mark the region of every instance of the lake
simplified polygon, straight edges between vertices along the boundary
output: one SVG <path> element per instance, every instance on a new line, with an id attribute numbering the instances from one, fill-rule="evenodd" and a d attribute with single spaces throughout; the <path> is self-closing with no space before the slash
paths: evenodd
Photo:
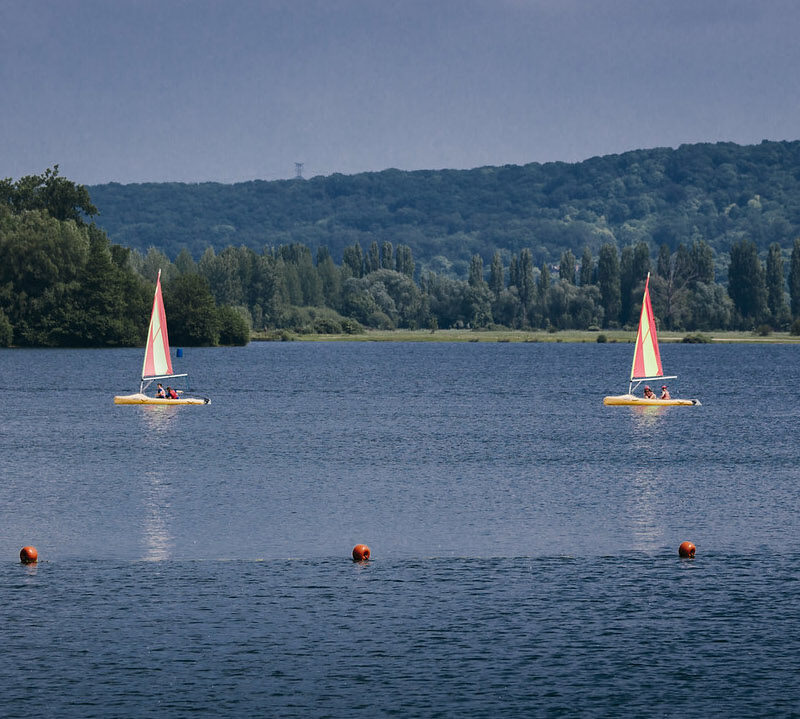
<path id="1" fill-rule="evenodd" d="M 800 636 L 795 608 L 800 554 L 797 444 L 800 410 L 792 395 L 800 377 L 800 347 L 782 344 L 661 346 L 673 396 L 700 398 L 703 406 L 658 408 L 604 407 L 602 396 L 626 392 L 633 345 L 536 343 L 252 343 L 244 348 L 187 349 L 174 363 L 212 403 L 201 407 L 115 406 L 113 395 L 137 390 L 142 350 L 1 350 L 0 462 L 3 682 L 0 711 L 3 717 L 274 716 L 278 717 L 797 716 Z M 349 552 L 362 541 L 373 550 L 370 563 L 352 563 Z M 23 567 L 17 555 L 24 544 L 37 546 L 40 562 Z M 676 547 L 686 539 L 698 546 L 695 560 L 681 560 Z"/>

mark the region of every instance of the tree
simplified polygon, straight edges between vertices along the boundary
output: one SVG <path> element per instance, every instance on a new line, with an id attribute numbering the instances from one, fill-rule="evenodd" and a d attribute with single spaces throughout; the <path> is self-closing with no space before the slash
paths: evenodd
<path id="1" fill-rule="evenodd" d="M 13 328 L 8 318 L 1 308 L 0 310 L 0 347 L 8 347 L 12 344 L 13 338 Z"/>
<path id="2" fill-rule="evenodd" d="M 190 252 L 185 247 L 180 250 L 177 256 L 174 263 L 176 271 L 180 274 L 189 274 L 197 272 L 197 266 Z"/>
<path id="3" fill-rule="evenodd" d="M 9 178 L 0 183 L 0 202 L 11 208 L 15 214 L 33 210 L 44 210 L 51 216 L 58 220 L 72 220 L 79 225 L 84 225 L 83 215 L 91 217 L 98 214 L 98 209 L 92 204 L 87 188 L 59 176 L 59 165 L 46 169 L 43 175 L 31 175 L 20 178 L 15 184 Z"/>
<path id="4" fill-rule="evenodd" d="M 550 288 L 551 280 L 549 268 L 546 262 L 543 262 L 540 267 L 540 273 L 537 288 L 540 302 L 544 302 L 546 298 L 548 291 Z"/>
<path id="5" fill-rule="evenodd" d="M 620 316 L 620 322 L 624 325 L 636 320 L 633 314 L 633 309 L 639 298 L 639 292 L 650 270 L 650 258 L 649 247 L 646 242 L 640 242 L 635 246 L 626 246 L 622 251 L 620 263 L 620 296 L 621 301 Z"/>
<path id="6" fill-rule="evenodd" d="M 172 344 L 191 346 L 210 346 L 217 345 L 219 341 L 219 318 L 216 306 L 207 280 L 198 274 L 187 274 L 175 278 L 163 287 L 165 310 L 169 320 L 170 339 Z"/>
<path id="7" fill-rule="evenodd" d="M 780 245 L 776 243 L 772 243 L 769 248 L 766 265 L 765 279 L 767 294 L 767 304 L 772 320 L 773 326 L 778 327 L 788 323 L 787 309 L 784 294 L 784 283 L 783 260 Z"/>
<path id="8" fill-rule="evenodd" d="M 388 241 L 383 241 L 381 248 L 381 268 L 391 270 L 395 269 L 393 254 L 393 248 L 392 243 Z"/>
<path id="9" fill-rule="evenodd" d="M 800 238 L 795 238 L 791 257 L 789 283 L 792 317 L 796 319 L 800 318 Z"/>
<path id="10" fill-rule="evenodd" d="M 758 257 L 757 248 L 754 242 L 750 240 L 742 240 L 732 245 L 730 253 L 730 262 L 728 270 L 728 292 L 740 316 L 744 326 L 754 326 L 763 321 L 767 312 L 767 296 L 764 269 Z"/>
<path id="11" fill-rule="evenodd" d="M 359 278 L 363 276 L 364 272 L 364 265 L 363 252 L 360 244 L 357 243 L 352 246 L 345 247 L 343 255 L 343 261 L 342 268 L 350 272 L 348 276 Z"/>
<path id="12" fill-rule="evenodd" d="M 374 241 L 370 243 L 367 256 L 365 261 L 367 273 L 377 271 L 381 266 L 381 258 L 378 243 Z"/>
<path id="13" fill-rule="evenodd" d="M 581 261 L 580 274 L 580 282 L 581 286 L 587 286 L 593 283 L 594 271 L 594 264 L 591 252 L 588 246 L 584 248 L 584 249 Z"/>
<path id="14" fill-rule="evenodd" d="M 241 311 L 236 308 L 227 305 L 218 308 L 219 344 L 224 345 L 235 345 L 242 346 L 248 344 L 250 337 L 250 326 L 248 321 L 244 314 L 244 307 Z"/>
<path id="15" fill-rule="evenodd" d="M 690 280 L 693 282 L 700 282 L 706 284 L 711 284 L 715 281 L 713 250 L 706 242 L 701 240 L 693 242 L 690 252 Z"/>
<path id="16" fill-rule="evenodd" d="M 396 270 L 410 278 L 413 278 L 415 267 L 411 248 L 406 245 L 398 245 L 395 255 L 396 261 Z"/>
<path id="17" fill-rule="evenodd" d="M 568 249 L 562 253 L 559 268 L 559 275 L 560 279 L 570 284 L 575 284 L 576 274 L 576 258 L 570 249 Z"/>
<path id="18" fill-rule="evenodd" d="M 621 302 L 620 295 L 620 273 L 619 260 L 616 246 L 610 243 L 605 243 L 600 249 L 597 272 L 602 304 L 604 310 L 605 320 L 604 326 L 609 326 L 616 323 L 619 319 Z"/>
<path id="19" fill-rule="evenodd" d="M 483 260 L 481 256 L 475 253 L 472 258 L 470 264 L 468 284 L 472 287 L 481 287 L 486 284 L 483 275 Z"/>
<path id="20" fill-rule="evenodd" d="M 496 298 L 504 288 L 504 270 L 500 252 L 496 251 L 493 256 L 490 272 L 489 286 Z"/>
<path id="21" fill-rule="evenodd" d="M 340 308 L 341 296 L 341 275 L 335 265 L 326 247 L 319 247 L 317 255 L 317 270 L 321 283 L 324 302 L 326 306 L 336 309 Z"/>

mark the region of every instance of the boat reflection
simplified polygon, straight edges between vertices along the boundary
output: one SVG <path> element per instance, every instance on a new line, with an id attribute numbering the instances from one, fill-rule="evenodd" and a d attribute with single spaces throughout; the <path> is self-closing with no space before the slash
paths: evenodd
<path id="1" fill-rule="evenodd" d="M 644 406 L 637 406 L 631 407 L 631 412 L 634 422 L 634 427 L 638 429 L 655 427 L 659 425 L 665 414 L 671 408 L 667 406 L 658 406 L 646 405 Z"/>
<path id="2" fill-rule="evenodd" d="M 161 472 L 145 472 L 144 503 L 144 525 L 143 530 L 145 549 L 144 559 L 151 561 L 163 561 L 170 558 L 173 538 L 169 532 L 167 511 L 169 507 L 169 483 Z"/>
<path id="3" fill-rule="evenodd" d="M 143 422 L 148 430 L 163 430 L 176 420 L 180 413 L 178 406 L 160 405 L 140 405 L 138 410 Z"/>

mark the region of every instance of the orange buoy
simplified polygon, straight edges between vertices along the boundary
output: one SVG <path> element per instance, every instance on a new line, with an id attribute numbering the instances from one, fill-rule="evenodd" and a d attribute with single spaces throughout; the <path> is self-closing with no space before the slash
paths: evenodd
<path id="1" fill-rule="evenodd" d="M 20 561 L 24 564 L 36 563 L 38 559 L 38 553 L 35 547 L 31 546 L 24 546 L 20 551 Z"/>
<path id="2" fill-rule="evenodd" d="M 688 541 L 684 541 L 679 547 L 678 552 L 680 557 L 685 558 L 692 558 L 695 556 L 696 548 L 694 544 Z"/>
<path id="3" fill-rule="evenodd" d="M 353 549 L 352 555 L 353 557 L 353 561 L 364 561 L 370 559 L 370 549 L 367 545 L 361 544 L 357 544 Z"/>

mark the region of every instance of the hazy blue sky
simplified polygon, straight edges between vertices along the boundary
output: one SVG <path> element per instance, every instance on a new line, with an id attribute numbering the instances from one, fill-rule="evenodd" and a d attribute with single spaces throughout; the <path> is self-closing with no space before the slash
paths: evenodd
<path id="1" fill-rule="evenodd" d="M 304 162 L 304 176 L 398 169 L 462 168 L 559 160 L 570 162 L 633 149 L 722 140 L 744 144 L 800 138 L 800 3 L 793 0 L 127 0 L 0 0 L 0 176 L 17 178 L 59 163 L 62 175 L 80 183 L 168 181 L 236 181 L 293 177 L 296 162 Z"/>

